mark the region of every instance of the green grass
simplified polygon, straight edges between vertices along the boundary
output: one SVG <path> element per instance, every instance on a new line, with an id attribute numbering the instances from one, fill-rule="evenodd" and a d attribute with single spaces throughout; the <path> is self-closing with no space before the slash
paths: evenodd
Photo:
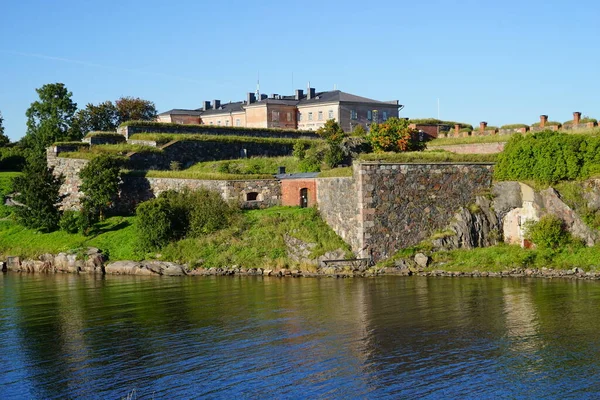
<path id="1" fill-rule="evenodd" d="M 149 170 L 148 171 L 142 170 L 135 170 L 131 171 L 126 171 L 125 174 L 133 176 L 141 176 L 157 178 L 195 179 L 202 180 L 236 180 L 271 179 L 271 180 L 275 179 L 273 175 L 269 174 L 236 174 L 203 172 L 199 172 L 187 170 L 177 171 Z"/>
<path id="2" fill-rule="evenodd" d="M 121 134 L 113 131 L 91 131 L 86 134 L 85 137 L 98 137 L 117 138 L 121 138 L 125 141 L 125 137 Z"/>
<path id="3" fill-rule="evenodd" d="M 59 157 L 66 158 L 87 159 L 91 159 L 100 154 L 110 154 L 118 156 L 124 156 L 132 152 L 139 153 L 155 153 L 157 154 L 162 153 L 162 149 L 152 146 L 141 145 L 120 143 L 121 144 L 106 144 L 90 146 L 90 147 L 86 149 L 82 148 L 78 151 L 74 152 L 63 152 L 59 153 Z"/>
<path id="4" fill-rule="evenodd" d="M 338 177 L 351 177 L 353 176 L 353 172 L 352 167 L 338 167 L 340 168 L 336 168 L 320 172 L 318 176 L 319 178 Z"/>
<path id="5" fill-rule="evenodd" d="M 310 144 L 319 139 L 295 139 L 273 138 L 269 138 L 246 136 L 224 135 L 183 134 L 155 133 L 140 133 L 129 136 L 131 140 L 135 140 L 154 141 L 160 145 L 176 140 L 181 141 L 206 141 L 213 142 L 234 143 L 238 142 L 249 143 L 280 144 L 295 144 L 299 142 Z"/>
<path id="6" fill-rule="evenodd" d="M 497 158 L 497 154 L 460 154 L 444 151 L 429 151 L 425 152 L 414 152 L 392 153 L 373 153 L 360 155 L 360 161 L 367 161 L 395 162 L 400 163 L 429 163 L 452 162 L 462 162 L 469 163 L 476 162 L 491 163 L 495 162 Z"/>
<path id="7" fill-rule="evenodd" d="M 435 125 L 448 125 L 453 127 L 457 124 L 462 128 L 466 128 L 473 131 L 473 126 L 470 124 L 459 122 L 453 121 L 449 121 L 441 120 L 433 118 L 423 118 L 421 119 L 409 119 L 409 123 L 412 124 Z"/>
<path id="8" fill-rule="evenodd" d="M 559 122 L 555 121 L 549 121 L 545 123 L 545 127 L 556 126 L 561 126 L 563 125 Z M 531 127 L 540 127 L 541 125 L 540 121 L 535 123 L 531 124 Z"/>
<path id="9" fill-rule="evenodd" d="M 30 229 L 25 228 L 13 221 L 9 220 L 0 221 L 0 254 L 7 256 L 16 256 L 34 258 L 45 253 L 74 252 L 82 248 L 91 246 L 99 248 L 109 255 L 111 260 L 130 259 L 136 259 L 134 248 L 136 235 L 133 227 L 134 217 L 112 217 L 96 226 L 96 234 L 88 237 L 78 234 L 70 234 L 63 231 L 42 234 Z"/>
<path id="10" fill-rule="evenodd" d="M 169 245 L 161 251 L 162 259 L 193 265 L 202 264 L 203 267 L 217 267 L 237 265 L 247 267 L 282 267 L 295 265 L 287 257 L 286 245 L 283 238 L 288 235 L 316 245 L 311 251 L 310 257 L 315 258 L 327 252 L 341 248 L 350 256 L 349 248 L 320 217 L 316 209 L 292 207 L 274 207 L 269 209 L 248 211 L 241 214 L 228 228 L 207 236 L 195 239 L 185 239 Z"/>
<path id="11" fill-rule="evenodd" d="M 12 193 L 12 179 L 21 174 L 18 172 L 0 172 L 0 219 L 4 218 L 10 215 L 12 211 L 11 207 L 4 206 L 5 196 Z"/>
<path id="12" fill-rule="evenodd" d="M 580 124 L 588 123 L 592 122 L 595 123 L 599 122 L 595 119 L 593 118 L 581 118 L 580 120 Z M 574 121 L 575 120 L 570 120 L 565 122 L 561 125 L 573 125 Z"/>
<path id="13" fill-rule="evenodd" d="M 314 132 L 310 131 L 290 130 L 271 128 L 256 128 L 227 126 L 203 125 L 185 125 L 174 123 L 166 123 L 150 121 L 126 121 L 119 126 L 122 127 L 128 126 L 137 127 L 146 129 L 150 132 L 154 130 L 154 132 L 160 132 L 160 129 L 164 129 L 168 128 L 175 129 L 183 133 L 186 132 L 197 133 L 201 134 L 204 131 L 217 131 L 221 130 L 225 132 L 230 131 L 251 132 L 255 131 L 279 133 L 290 133 L 298 135 L 309 134 L 314 135 Z"/>
<path id="14" fill-rule="evenodd" d="M 513 129 L 528 128 L 529 126 L 525 124 L 507 124 L 509 125 L 504 125 L 499 128 L 501 129 Z"/>
<path id="15" fill-rule="evenodd" d="M 478 271 L 499 272 L 516 268 L 541 268 L 570 269 L 578 267 L 586 271 L 600 271 L 600 246 L 590 247 L 567 247 L 557 250 L 540 250 L 524 249 L 518 246 L 510 245 L 500 245 L 492 247 L 433 253 L 433 259 L 434 263 L 445 263 L 432 268 L 437 269 L 467 272 Z"/>
<path id="16" fill-rule="evenodd" d="M 454 138 L 442 138 L 434 139 L 426 143 L 428 147 L 434 146 L 466 144 L 483 143 L 490 143 L 507 142 L 509 137 L 510 136 L 504 135 L 491 135 L 487 136 L 473 136 Z"/>
<path id="17" fill-rule="evenodd" d="M 160 251 L 158 259 L 208 267 L 222 267 L 236 264 L 246 267 L 281 267 L 296 265 L 288 259 L 284 237 L 288 235 L 316 245 L 311 250 L 310 258 L 315 258 L 327 252 L 341 248 L 350 256 L 349 248 L 320 217 L 316 209 L 293 207 L 275 207 L 267 209 L 240 212 L 227 228 L 199 238 L 181 240 L 168 245 Z M 24 258 L 35 258 L 44 253 L 74 252 L 89 246 L 96 247 L 107 253 L 111 261 L 122 260 L 135 260 L 156 257 L 157 253 L 143 254 L 136 250 L 136 240 L 135 217 L 113 217 L 95 226 L 95 235 L 88 237 L 78 234 L 71 234 L 61 231 L 44 234 L 25 228 L 12 221 L 0 221 L 0 253 L 4 256 L 20 256 Z"/>
<path id="18" fill-rule="evenodd" d="M 190 167 L 185 171 L 196 173 L 208 173 L 212 174 L 217 173 L 242 174 L 277 174 L 279 165 L 286 167 L 286 173 L 295 173 L 300 172 L 298 159 L 292 156 L 283 156 L 281 157 L 257 157 L 228 160 L 200 162 Z"/>

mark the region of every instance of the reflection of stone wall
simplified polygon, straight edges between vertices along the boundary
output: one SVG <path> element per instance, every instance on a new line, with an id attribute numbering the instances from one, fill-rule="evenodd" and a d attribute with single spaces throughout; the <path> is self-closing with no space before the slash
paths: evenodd
<path id="1" fill-rule="evenodd" d="M 333 230 L 349 244 L 350 244 L 354 252 L 360 250 L 359 234 L 361 227 L 361 221 L 359 217 L 358 201 L 358 197 L 355 180 L 351 177 L 343 177 L 341 178 L 325 178 L 317 179 L 317 200 L 318 208 L 322 217 Z"/>

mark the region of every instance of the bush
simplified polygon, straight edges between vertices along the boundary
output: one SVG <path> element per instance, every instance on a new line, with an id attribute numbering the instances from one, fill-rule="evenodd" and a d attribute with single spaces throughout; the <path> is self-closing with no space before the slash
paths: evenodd
<path id="1" fill-rule="evenodd" d="M 59 229 L 66 232 L 72 234 L 77 233 L 82 231 L 82 222 L 81 213 L 75 211 L 67 210 L 69 211 L 64 211 L 59 223 Z"/>
<path id="2" fill-rule="evenodd" d="M 19 147 L 5 147 L 0 149 L 0 171 L 22 171 L 26 163 L 27 151 Z"/>
<path id="3" fill-rule="evenodd" d="M 425 146 L 424 142 L 419 142 L 418 138 L 417 131 L 409 127 L 409 123 L 406 119 L 390 118 L 384 123 L 371 125 L 371 129 L 367 137 L 372 147 L 375 152 L 385 152 L 389 151 L 398 152 L 423 150 Z"/>
<path id="4" fill-rule="evenodd" d="M 527 221 L 525 225 L 525 238 L 531 241 L 541 249 L 554 249 L 568 245 L 572 242 L 572 238 L 569 232 L 565 229 L 563 221 L 553 215 L 545 215 L 538 221 Z"/>
<path id="5" fill-rule="evenodd" d="M 158 198 L 141 203 L 135 211 L 138 218 L 137 226 L 140 250 L 147 251 L 157 250 L 169 243 L 187 237 L 198 237 L 219 230 L 228 224 L 235 213 L 236 209 L 225 202 L 218 192 L 205 189 L 194 191 L 186 190 L 182 192 L 168 191 L 161 194 Z"/>
<path id="6" fill-rule="evenodd" d="M 525 136 L 518 134 L 513 135 L 508 142 L 503 152 L 499 154 L 494 173 L 497 180 L 530 180 L 544 184 L 550 184 L 565 180 L 584 179 L 595 173 L 600 172 L 600 137 L 587 135 L 569 134 L 548 131 L 544 131 Z"/>
<path id="7" fill-rule="evenodd" d="M 176 161 L 171 161 L 169 166 L 171 171 L 180 171 L 182 166 L 180 162 Z"/>
<path id="8" fill-rule="evenodd" d="M 84 194 L 81 202 L 84 213 L 90 216 L 92 222 L 97 218 L 103 220 L 107 211 L 111 209 L 118 197 L 120 181 L 120 170 L 122 163 L 119 158 L 109 155 L 103 154 L 93 159 L 81 170 L 80 175 L 82 182 L 80 189 Z"/>

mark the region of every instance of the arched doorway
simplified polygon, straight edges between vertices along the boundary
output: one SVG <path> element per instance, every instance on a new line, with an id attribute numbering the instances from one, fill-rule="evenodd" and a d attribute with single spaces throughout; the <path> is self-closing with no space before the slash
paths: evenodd
<path id="1" fill-rule="evenodd" d="M 300 207 L 304 208 L 308 207 L 308 190 L 307 188 L 303 188 L 301 189 L 300 190 Z"/>

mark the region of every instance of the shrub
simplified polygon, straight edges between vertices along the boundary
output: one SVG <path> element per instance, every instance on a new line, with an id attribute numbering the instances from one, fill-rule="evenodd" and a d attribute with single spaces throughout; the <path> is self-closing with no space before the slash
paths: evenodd
<path id="1" fill-rule="evenodd" d="M 367 137 L 372 147 L 375 152 L 382 152 L 391 151 L 398 152 L 423 150 L 425 146 L 424 142 L 418 142 L 417 131 L 409 127 L 409 123 L 406 119 L 390 118 L 384 123 L 371 125 L 370 133 Z"/>
<path id="2" fill-rule="evenodd" d="M 525 225 L 525 238 L 533 242 L 537 246 L 542 249 L 555 249 L 567 245 L 572 242 L 571 234 L 565 229 L 563 221 L 553 215 L 545 215 L 538 221 L 527 221 Z"/>
<path id="3" fill-rule="evenodd" d="M 113 156 L 103 154 L 93 159 L 81 170 L 80 175 L 82 182 L 80 189 L 84 194 L 81 202 L 84 213 L 88 214 L 92 221 L 96 218 L 103 220 L 107 211 L 112 208 L 115 202 L 118 197 L 120 181 L 120 169 L 122 164 L 121 160 Z"/>
<path id="4" fill-rule="evenodd" d="M 171 171 L 177 171 L 181 170 L 181 163 L 177 161 L 171 161 L 169 167 Z"/>
<path id="5" fill-rule="evenodd" d="M 73 234 L 82 231 L 82 222 L 81 213 L 76 211 L 68 210 L 69 211 L 64 211 L 59 223 L 60 230 Z"/>
<path id="6" fill-rule="evenodd" d="M 236 209 L 225 202 L 218 192 L 205 189 L 194 191 L 186 190 L 182 192 L 168 191 L 161 194 L 158 198 L 141 203 L 135 211 L 138 218 L 137 228 L 138 232 L 140 249 L 144 251 L 158 250 L 171 241 L 175 241 L 187 237 L 198 237 L 219 230 L 228 224 L 235 213 Z"/>
<path id="7" fill-rule="evenodd" d="M 339 125 L 335 120 L 331 119 L 326 121 L 325 125 L 317 130 L 316 133 L 320 136 L 325 139 L 329 147 L 328 151 L 325 153 L 324 162 L 332 169 L 343 161 L 344 155 L 341 145 L 346 135 Z"/>
<path id="8" fill-rule="evenodd" d="M 27 152 L 25 149 L 18 147 L 5 147 L 0 149 L 0 171 L 22 171 L 26 163 Z"/>
<path id="9" fill-rule="evenodd" d="M 367 133 L 365 129 L 362 124 L 358 124 L 352 131 L 351 135 L 361 137 L 366 136 Z"/>

